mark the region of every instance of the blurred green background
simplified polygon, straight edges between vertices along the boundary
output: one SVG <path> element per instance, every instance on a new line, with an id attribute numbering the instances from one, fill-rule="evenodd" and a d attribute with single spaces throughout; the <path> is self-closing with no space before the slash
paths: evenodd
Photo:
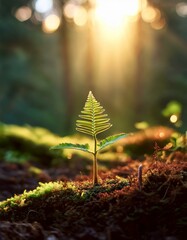
<path id="1" fill-rule="evenodd" d="M 133 131 L 137 128 L 144 128 L 148 126 L 163 125 L 175 128 L 184 133 L 187 127 L 187 22 L 187 1 L 171 0 L 130 0 L 16 0 L 12 1 L 0 0 L 0 122 L 10 124 L 38 126 L 43 127 L 64 136 L 75 132 L 75 121 L 84 104 L 89 91 L 91 90 L 96 98 L 106 110 L 113 124 L 112 132 L 128 132 Z"/>

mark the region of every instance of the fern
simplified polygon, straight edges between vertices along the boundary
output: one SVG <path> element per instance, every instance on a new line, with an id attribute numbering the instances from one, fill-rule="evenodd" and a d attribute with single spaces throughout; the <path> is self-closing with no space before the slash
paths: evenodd
<path id="1" fill-rule="evenodd" d="M 87 100 L 83 109 L 81 112 L 83 114 L 79 115 L 79 117 L 84 120 L 77 120 L 76 125 L 76 130 L 83 133 L 93 136 L 93 137 L 100 133 L 105 131 L 109 129 L 112 125 L 109 121 L 110 121 L 107 114 L 102 114 L 106 111 L 105 110 L 95 98 L 90 90 L 88 97 L 87 96 Z"/>
<path id="2" fill-rule="evenodd" d="M 108 137 L 98 143 L 97 136 L 98 134 L 103 132 L 109 129 L 112 125 L 109 118 L 107 114 L 104 114 L 105 110 L 95 98 L 90 90 L 85 105 L 80 115 L 79 114 L 80 119 L 76 121 L 76 130 L 83 133 L 87 134 L 93 137 L 94 146 L 94 150 L 90 152 L 90 146 L 87 144 L 79 145 L 81 144 L 63 143 L 62 143 L 58 145 L 51 148 L 52 149 L 72 149 L 84 151 L 93 154 L 93 185 L 99 184 L 98 183 L 98 173 L 97 154 L 100 150 L 112 144 L 122 138 L 127 136 L 128 134 L 123 133 L 111 136 Z"/>
<path id="3" fill-rule="evenodd" d="M 99 149 L 96 151 L 99 151 L 104 148 L 114 143 L 124 137 L 128 135 L 127 134 L 121 133 L 122 134 L 118 134 L 110 136 L 100 141 L 98 145 Z"/>
<path id="4" fill-rule="evenodd" d="M 51 147 L 51 150 L 57 150 L 66 149 L 70 149 L 79 150 L 91 153 L 93 152 L 89 151 L 89 145 L 87 144 L 78 144 L 66 143 L 62 143 L 53 147 Z"/>

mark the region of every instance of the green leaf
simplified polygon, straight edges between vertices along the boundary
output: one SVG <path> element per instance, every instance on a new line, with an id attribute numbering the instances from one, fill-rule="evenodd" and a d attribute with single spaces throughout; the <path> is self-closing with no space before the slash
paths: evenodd
<path id="1" fill-rule="evenodd" d="M 100 143 L 98 145 L 99 148 L 98 151 L 110 145 L 123 138 L 129 135 L 130 134 L 121 133 L 119 134 L 113 135 L 106 138 L 100 141 Z"/>
<path id="2" fill-rule="evenodd" d="M 110 121 L 107 114 L 104 114 L 105 110 L 95 98 L 90 90 L 85 105 L 79 116 L 82 119 L 76 121 L 76 130 L 83 133 L 90 135 L 94 137 L 98 134 L 105 131 L 109 129 L 112 125 L 109 121 Z"/>
<path id="3" fill-rule="evenodd" d="M 87 144 L 79 144 L 65 143 L 61 143 L 61 144 L 54 146 L 49 149 L 54 150 L 70 149 L 79 150 L 91 153 L 91 151 L 89 151 L 89 145 Z"/>
<path id="4" fill-rule="evenodd" d="M 176 101 L 170 101 L 167 105 L 162 111 L 163 116 L 168 117 L 169 117 L 174 114 L 176 115 L 180 115 L 182 110 L 182 106 L 181 103 L 180 103 Z"/>

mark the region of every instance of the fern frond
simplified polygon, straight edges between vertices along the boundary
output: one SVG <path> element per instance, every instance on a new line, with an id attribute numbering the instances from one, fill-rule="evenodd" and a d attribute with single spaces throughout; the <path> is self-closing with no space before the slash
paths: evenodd
<path id="1" fill-rule="evenodd" d="M 99 149 L 97 150 L 99 151 L 104 148 L 110 145 L 123 138 L 129 135 L 130 134 L 121 133 L 119 134 L 113 135 L 106 138 L 100 141 L 100 143 L 98 145 Z"/>
<path id="2" fill-rule="evenodd" d="M 54 146 L 49 149 L 54 150 L 70 149 L 79 150 L 91 153 L 91 151 L 89 151 L 89 145 L 87 144 L 79 144 L 65 143 L 61 143 L 61 144 Z"/>
<path id="3" fill-rule="evenodd" d="M 93 137 L 100 133 L 105 131 L 109 129 L 112 126 L 109 119 L 107 114 L 102 114 L 106 111 L 105 110 L 95 98 L 90 90 L 85 105 L 79 116 L 82 119 L 76 121 L 76 130 L 83 133 L 93 136 Z"/>

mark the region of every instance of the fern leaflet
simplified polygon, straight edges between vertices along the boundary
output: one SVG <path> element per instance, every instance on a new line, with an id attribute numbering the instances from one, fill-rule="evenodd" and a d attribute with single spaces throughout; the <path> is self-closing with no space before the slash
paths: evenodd
<path id="1" fill-rule="evenodd" d="M 62 143 L 60 144 L 50 148 L 51 150 L 55 150 L 70 149 L 79 150 L 91 153 L 93 152 L 89 151 L 89 145 L 87 144 L 78 144 L 66 143 Z"/>
<path id="2" fill-rule="evenodd" d="M 121 133 L 119 134 L 113 135 L 106 138 L 100 141 L 98 145 L 99 149 L 96 151 L 99 151 L 104 148 L 114 143 L 122 138 L 123 138 L 129 135 L 130 134 Z"/>
<path id="3" fill-rule="evenodd" d="M 95 98 L 90 90 L 85 105 L 79 116 L 82 119 L 76 121 L 76 130 L 83 133 L 93 136 L 93 137 L 100 133 L 105 131 L 109 129 L 112 125 L 109 121 L 110 121 L 107 114 L 104 114 L 105 110 Z"/>

